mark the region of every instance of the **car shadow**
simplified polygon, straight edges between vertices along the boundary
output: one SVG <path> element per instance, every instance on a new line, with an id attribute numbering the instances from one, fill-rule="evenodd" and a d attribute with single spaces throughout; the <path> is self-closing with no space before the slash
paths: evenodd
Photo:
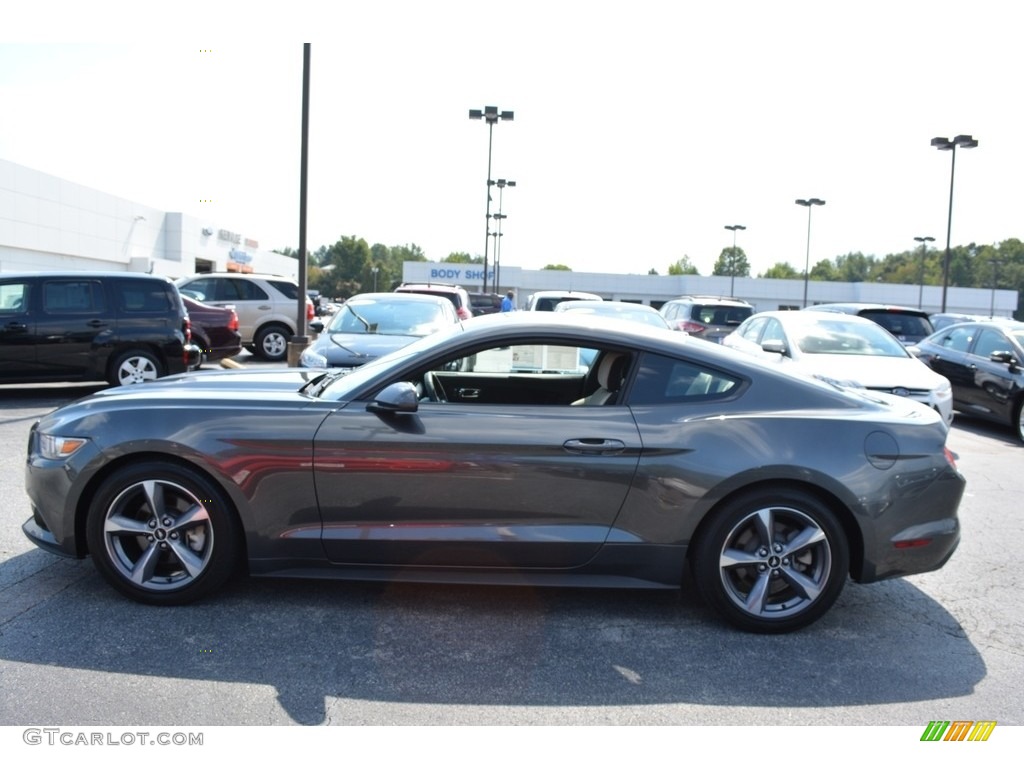
<path id="1" fill-rule="evenodd" d="M 1024 443 L 1018 439 L 1013 429 L 1008 425 L 1004 425 L 957 411 L 955 414 L 953 423 L 956 428 L 973 434 L 1003 441 L 1007 446 L 1016 447 L 1024 447 Z"/>
<path id="2" fill-rule="evenodd" d="M 616 707 L 687 703 L 716 706 L 815 708 L 952 699 L 970 694 L 987 673 L 983 658 L 956 619 L 928 595 L 903 578 L 866 587 L 849 582 L 837 605 L 820 621 L 799 633 L 761 637 L 732 630 L 709 613 L 690 590 L 676 591 L 549 589 L 238 578 L 211 600 L 182 608 L 155 608 L 132 603 L 113 592 L 87 562 L 66 561 L 34 550 L 0 563 L 0 587 L 17 582 L 18 610 L 0 614 L 0 657 L 8 662 L 87 671 L 274 687 L 281 706 L 297 724 L 318 724 L 328 719 L 328 697 L 380 702 L 526 707 Z M 203 712 L 167 710 L 172 721 L 201 718 Z M 90 716 L 133 722 L 130 711 L 103 715 L 91 708 Z M 46 574 L 51 568 L 62 573 L 58 589 Z"/>

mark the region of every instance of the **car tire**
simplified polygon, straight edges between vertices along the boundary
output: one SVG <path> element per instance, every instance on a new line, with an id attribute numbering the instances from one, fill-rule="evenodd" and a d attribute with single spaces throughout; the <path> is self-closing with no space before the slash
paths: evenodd
<path id="1" fill-rule="evenodd" d="M 197 600 L 223 585 L 235 571 L 241 550 L 239 530 L 235 514 L 222 491 L 213 483 L 193 469 L 178 465 L 151 461 L 117 470 L 103 482 L 91 501 L 86 524 L 89 549 L 98 571 L 119 592 L 139 602 L 154 605 L 181 605 Z"/>
<path id="2" fill-rule="evenodd" d="M 269 361 L 277 362 L 287 359 L 287 346 L 291 336 L 290 331 L 284 326 L 275 324 L 266 326 L 260 329 L 255 338 L 255 344 L 256 354 Z"/>
<path id="3" fill-rule="evenodd" d="M 701 530 L 695 543 L 691 564 L 697 589 L 707 604 L 733 625 L 746 631 L 761 633 L 781 633 L 800 629 L 814 622 L 828 610 L 842 591 L 849 569 L 849 550 L 846 535 L 835 514 L 820 500 L 802 490 L 774 488 L 754 491 L 731 500 L 713 514 L 707 527 Z"/>
<path id="4" fill-rule="evenodd" d="M 1024 443 L 1024 397 L 1020 397 L 1014 409 L 1013 424 L 1018 440 Z"/>
<path id="5" fill-rule="evenodd" d="M 124 352 L 116 356 L 110 366 L 108 381 L 115 386 L 132 385 L 154 380 L 164 375 L 163 364 L 153 353 L 143 350 L 136 349 Z"/>

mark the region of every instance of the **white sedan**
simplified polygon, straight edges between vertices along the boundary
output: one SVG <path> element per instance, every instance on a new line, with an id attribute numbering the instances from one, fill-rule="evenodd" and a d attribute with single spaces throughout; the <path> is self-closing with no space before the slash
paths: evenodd
<path id="1" fill-rule="evenodd" d="M 909 353 L 899 341 L 879 325 L 862 317 L 824 312 L 767 311 L 753 315 L 722 341 L 725 346 L 766 359 L 776 359 L 780 364 L 810 375 L 851 386 L 908 397 L 937 410 L 947 425 L 953 422 L 951 383 Z"/>

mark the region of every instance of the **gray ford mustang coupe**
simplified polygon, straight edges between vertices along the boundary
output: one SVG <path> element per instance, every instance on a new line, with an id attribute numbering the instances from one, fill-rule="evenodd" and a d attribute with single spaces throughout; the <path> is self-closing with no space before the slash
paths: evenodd
<path id="1" fill-rule="evenodd" d="M 848 576 L 863 583 L 940 568 L 960 541 L 957 511 L 965 483 L 945 445 L 946 427 L 932 410 L 908 399 L 868 393 L 781 371 L 750 357 L 667 330 L 570 314 L 505 312 L 462 322 L 351 371 L 281 369 L 184 374 L 133 387 L 108 389 L 61 408 L 33 425 L 25 480 L 34 513 L 22 529 L 42 549 L 79 558 L 90 554 L 100 572 L 121 593 L 148 604 L 183 604 L 208 595 L 238 571 L 267 576 L 676 589 L 688 570 L 705 602 L 732 624 L 751 632 L 784 632 L 810 625 L 833 605 Z"/>

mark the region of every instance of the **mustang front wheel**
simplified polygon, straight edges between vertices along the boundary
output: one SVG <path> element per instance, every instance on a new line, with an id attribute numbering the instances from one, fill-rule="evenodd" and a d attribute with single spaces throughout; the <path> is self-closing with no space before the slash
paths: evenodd
<path id="1" fill-rule="evenodd" d="M 736 499 L 718 512 L 696 543 L 692 564 L 698 590 L 707 603 L 729 621 L 743 630 L 765 633 L 787 632 L 807 626 L 822 616 L 838 597 L 844 585 L 849 566 L 848 544 L 843 530 L 835 515 L 820 501 L 800 490 L 759 492 Z"/>
<path id="2" fill-rule="evenodd" d="M 231 576 L 238 558 L 238 530 L 234 515 L 217 487 L 193 470 L 179 466 L 147 462 L 138 466 L 119 470 L 104 482 L 92 502 L 87 521 L 87 535 L 90 552 L 100 573 L 120 592 L 141 602 L 152 604 L 184 604 L 200 598 L 220 586 Z"/>

